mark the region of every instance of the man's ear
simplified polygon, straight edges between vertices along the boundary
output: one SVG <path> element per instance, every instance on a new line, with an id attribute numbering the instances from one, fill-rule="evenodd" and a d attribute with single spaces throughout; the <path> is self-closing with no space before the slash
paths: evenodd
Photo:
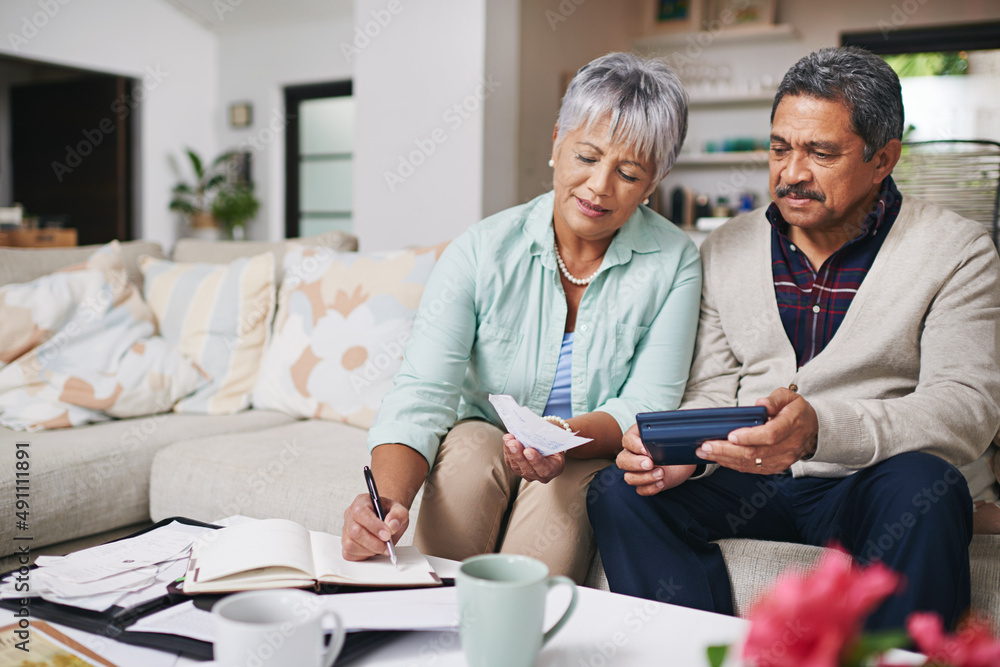
<path id="1" fill-rule="evenodd" d="M 875 173 L 872 181 L 879 183 L 892 172 L 900 157 L 901 153 L 901 141 L 898 139 L 891 139 L 887 144 L 877 151 L 873 159 L 875 163 Z"/>

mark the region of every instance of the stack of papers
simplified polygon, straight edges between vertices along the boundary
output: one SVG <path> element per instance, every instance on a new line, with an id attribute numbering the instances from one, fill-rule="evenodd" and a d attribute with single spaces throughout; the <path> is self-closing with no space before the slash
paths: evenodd
<path id="1" fill-rule="evenodd" d="M 51 602 L 96 611 L 103 611 L 113 606 L 131 608 L 165 595 L 167 586 L 184 575 L 191 546 L 197 536 L 213 529 L 187 525 L 175 521 L 159 529 L 134 537 L 75 552 L 66 556 L 39 556 L 36 561 L 37 568 L 30 573 L 30 591 L 17 591 L 14 573 L 0 583 L 0 598 L 40 597 Z"/>
<path id="2" fill-rule="evenodd" d="M 525 447 L 534 448 L 544 456 L 549 456 L 589 442 L 593 439 L 580 437 L 540 417 L 527 408 L 519 405 L 510 395 L 496 395 L 490 394 L 489 399 L 507 430 Z"/>

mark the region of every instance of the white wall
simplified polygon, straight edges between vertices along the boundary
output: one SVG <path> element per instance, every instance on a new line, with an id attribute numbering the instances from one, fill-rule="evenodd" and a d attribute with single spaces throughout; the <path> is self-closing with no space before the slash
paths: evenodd
<path id="1" fill-rule="evenodd" d="M 372 34 L 356 57 L 354 87 L 357 110 L 357 150 L 354 167 L 355 226 L 363 249 L 372 250 L 434 243 L 453 238 L 482 217 L 485 209 L 485 137 L 494 133 L 502 141 L 514 141 L 517 120 L 502 108 L 518 95 L 516 77 L 506 78 L 516 62 L 515 48 L 490 48 L 487 25 L 488 13 L 504 23 L 495 34 L 511 34 L 512 15 L 493 0 L 452 0 L 430 3 L 383 0 L 355 0 L 355 23 Z M 491 176 L 498 193 L 513 192 L 513 168 Z M 399 10 L 382 26 L 371 23 L 391 6 Z M 487 114 L 485 107 L 497 103 L 496 113 Z M 509 193 L 490 203 L 509 199 Z"/>
<path id="2" fill-rule="evenodd" d="M 192 146 L 204 154 L 213 154 L 218 147 L 213 117 L 217 117 L 218 46 L 214 35 L 159 0 L 92 0 L 62 4 L 58 2 L 40 3 L 35 0 L 4 0 L 0 5 L 0 53 L 133 77 L 145 81 L 139 137 L 141 152 L 136 236 L 158 241 L 169 247 L 178 235 L 178 218 L 167 209 L 171 189 L 178 178 L 169 161 L 180 157 L 184 146 Z M 50 6 L 51 17 L 43 11 L 42 5 Z M 9 33 L 20 37 L 11 41 Z"/>
<path id="3" fill-rule="evenodd" d="M 519 123 L 520 79 L 520 3 L 509 0 L 489 0 L 487 4 L 486 56 L 485 71 L 504 84 L 505 89 L 485 99 L 483 193 L 482 216 L 487 216 L 519 203 L 517 188 L 518 146 L 515 140 Z"/>
<path id="4" fill-rule="evenodd" d="M 552 135 L 563 93 L 562 83 L 581 67 L 595 58 L 613 51 L 628 51 L 639 30 L 640 23 L 639 14 L 645 0 L 521 0 L 520 124 L 518 129 L 519 161 L 518 200 L 524 202 L 552 188 L 552 172 L 547 163 L 551 155 Z"/>
<path id="5" fill-rule="evenodd" d="M 216 117 L 215 129 L 218 133 L 220 150 L 238 148 L 253 152 L 253 178 L 261 208 L 256 219 L 249 223 L 247 229 L 250 238 L 276 240 L 284 237 L 285 180 L 284 176 L 285 124 L 283 89 L 289 85 L 346 80 L 352 78 L 354 68 L 340 48 L 340 44 L 351 42 L 354 25 L 348 21 L 331 19 L 326 21 L 294 22 L 227 30 L 220 35 L 219 99 L 221 113 Z M 231 128 L 228 121 L 229 104 L 247 100 L 253 105 L 253 124 L 248 129 Z"/>

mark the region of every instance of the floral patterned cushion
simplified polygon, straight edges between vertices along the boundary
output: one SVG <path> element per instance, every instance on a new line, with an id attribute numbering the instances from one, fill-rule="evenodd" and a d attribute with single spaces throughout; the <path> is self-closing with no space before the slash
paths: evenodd
<path id="1" fill-rule="evenodd" d="M 253 407 L 282 411 L 293 416 L 335 420 L 366 428 L 371 427 L 372 420 L 400 365 L 424 286 L 444 246 L 374 254 L 336 252 L 325 247 L 293 245 L 286 254 L 272 341 L 265 353 L 261 374 L 253 394 Z"/>
<path id="2" fill-rule="evenodd" d="M 11 429 L 28 430 L 67 427 L 119 417 L 130 417 L 168 411 L 176 401 L 208 381 L 199 368 L 155 332 L 154 316 L 127 278 L 117 241 L 97 250 L 87 261 L 26 283 L 7 285 L 0 289 L 0 424 Z"/>

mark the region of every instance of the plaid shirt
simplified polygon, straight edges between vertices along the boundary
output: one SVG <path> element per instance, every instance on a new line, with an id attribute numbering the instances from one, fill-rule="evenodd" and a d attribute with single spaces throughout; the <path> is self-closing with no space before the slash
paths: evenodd
<path id="1" fill-rule="evenodd" d="M 865 217 L 860 234 L 846 243 L 829 257 L 817 272 L 812 267 L 807 258 L 786 236 L 788 226 L 773 201 L 765 215 L 772 226 L 772 273 L 779 312 L 786 333 L 796 353 L 798 367 L 803 366 L 822 351 L 836 333 L 857 291 L 872 265 L 899 212 L 902 197 L 890 175 L 883 181 L 875 209 Z"/>

